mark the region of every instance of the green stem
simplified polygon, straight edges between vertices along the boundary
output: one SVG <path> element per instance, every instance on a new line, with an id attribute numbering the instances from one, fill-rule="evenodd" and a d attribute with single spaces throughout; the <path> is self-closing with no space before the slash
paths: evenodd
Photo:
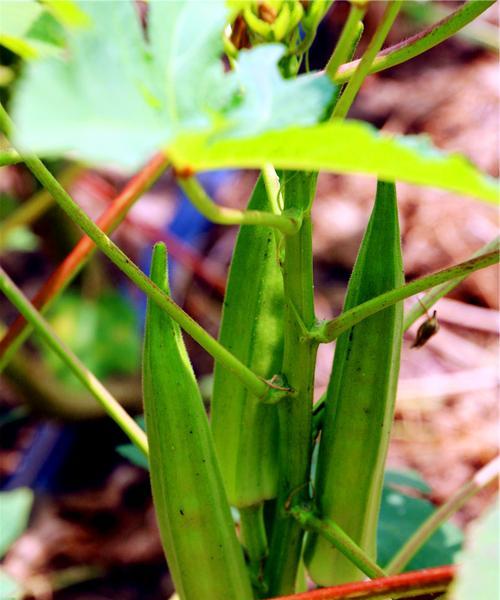
<path id="1" fill-rule="evenodd" d="M 321 324 L 311 330 L 311 337 L 321 343 L 325 343 L 333 341 L 340 335 L 364 319 L 411 296 L 438 285 L 459 278 L 463 278 L 473 272 L 490 266 L 498 262 L 498 249 L 454 266 L 421 278 L 398 288 L 389 291 L 359 305 L 343 313 L 339 317 Z"/>
<path id="2" fill-rule="evenodd" d="M 355 3 L 351 3 L 349 15 L 344 25 L 339 39 L 325 69 L 327 75 L 333 80 L 340 66 L 352 56 L 352 49 L 354 44 L 359 40 L 360 34 L 360 28 L 363 29 L 362 20 L 366 11 L 366 6 Z"/>
<path id="3" fill-rule="evenodd" d="M 378 53 L 370 66 L 369 75 L 392 67 L 407 61 L 423 53 L 441 43 L 455 34 L 496 2 L 496 0 L 487 0 L 481 1 L 471 0 L 440 21 L 405 40 Z M 343 83 L 349 81 L 356 71 L 361 61 L 357 60 L 341 66 L 335 77 L 335 83 Z"/>
<path id="4" fill-rule="evenodd" d="M 390 0 L 388 3 L 381 21 L 366 50 L 340 99 L 337 104 L 331 118 L 344 118 L 347 114 L 364 80 L 369 73 L 373 62 L 378 52 L 381 48 L 397 16 L 402 4 L 402 0 Z"/>
<path id="5" fill-rule="evenodd" d="M 317 174 L 311 173 L 294 172 L 285 174 L 282 188 L 284 192 L 285 208 L 293 208 L 306 211 L 299 234 L 285 238 L 284 285 L 285 300 L 284 315 L 284 348 L 282 373 L 286 383 L 294 389 L 294 395 L 286 398 L 278 404 L 279 424 L 279 461 L 280 467 L 276 516 L 272 533 L 269 556 L 266 566 L 266 577 L 271 595 L 293 593 L 302 546 L 303 530 L 285 508 L 291 494 L 299 501 L 307 498 L 311 452 L 311 412 L 314 372 L 317 344 L 302 333 L 302 327 L 297 317 L 310 329 L 314 321 L 312 255 L 310 206 L 314 196 Z"/>
<path id="6" fill-rule="evenodd" d="M 4 244 L 8 234 L 11 230 L 21 226 L 27 226 L 33 223 L 39 218 L 53 205 L 54 201 L 53 197 L 44 188 L 36 193 L 19 207 L 15 212 L 5 218 L 0 224 L 0 249 Z M 62 186 L 67 186 L 72 184 L 82 171 L 83 167 L 79 165 L 71 165 L 62 171 L 58 176 Z"/>
<path id="7" fill-rule="evenodd" d="M 196 341 L 210 354 L 228 369 L 236 375 L 257 398 L 264 399 L 270 395 L 275 396 L 275 391 L 268 384 L 249 369 L 231 353 L 227 350 L 184 311 L 164 292 L 153 283 L 139 268 L 88 216 L 75 202 L 38 158 L 31 156 L 25 158 L 25 164 L 39 181 L 52 195 L 61 207 L 75 223 L 79 225 L 100 250 L 140 289 L 172 318 Z M 2 105 L 0 103 L 0 126 L 6 131 L 11 130 L 12 124 Z"/>
<path id="8" fill-rule="evenodd" d="M 471 480 L 467 482 L 446 502 L 431 515 L 417 530 L 391 560 L 386 568 L 387 573 L 392 574 L 397 574 L 401 572 L 415 555 L 442 524 L 444 523 L 455 513 L 472 497 L 499 477 L 500 471 L 500 458 L 497 457 L 491 461 L 480 470 L 475 475 Z"/>
<path id="9" fill-rule="evenodd" d="M 0 167 L 17 164 L 23 161 L 22 157 L 19 154 L 16 150 L 10 148 L 8 149 L 4 149 L 0 150 Z"/>
<path id="10" fill-rule="evenodd" d="M 50 326 L 35 308 L 31 304 L 4 271 L 0 266 L 0 289 L 31 324 L 44 341 L 62 360 L 101 405 L 105 411 L 117 424 L 137 447 L 147 456 L 148 452 L 147 438 L 145 433 L 100 382 L 83 364 L 71 350 L 59 339 Z"/>
<path id="11" fill-rule="evenodd" d="M 300 524 L 304 529 L 315 532 L 323 537 L 343 554 L 366 575 L 372 579 L 382 577 L 386 577 L 387 573 L 374 562 L 345 532 L 344 530 L 331 520 L 318 518 L 311 510 L 296 505 L 291 508 L 290 513 Z"/>
<path id="12" fill-rule="evenodd" d="M 465 275 L 437 286 L 432 289 L 420 299 L 422 302 L 416 302 L 406 314 L 404 322 L 404 331 L 408 330 L 421 316 L 425 314 L 425 309 L 429 310 L 438 300 L 445 296 L 465 279 Z M 469 258 L 475 258 L 483 255 L 498 249 L 500 242 L 500 235 L 481 248 Z"/>
<path id="13" fill-rule="evenodd" d="M 266 558 L 268 551 L 267 537 L 264 519 L 264 504 L 260 503 L 252 506 L 244 507 L 239 508 L 240 518 L 240 526 L 242 541 L 244 547 L 251 562 L 255 563 L 259 563 Z"/>
<path id="14" fill-rule="evenodd" d="M 276 214 L 269 212 L 253 210 L 249 210 L 243 211 L 225 207 L 218 206 L 207 194 L 194 176 L 187 178 L 178 178 L 177 182 L 192 203 L 198 210 L 203 215 L 209 220 L 215 223 L 225 225 L 258 225 L 270 227 L 277 229 L 286 235 L 292 235 L 296 233 L 300 227 L 300 219 L 295 216 L 287 216 L 283 214 Z"/>

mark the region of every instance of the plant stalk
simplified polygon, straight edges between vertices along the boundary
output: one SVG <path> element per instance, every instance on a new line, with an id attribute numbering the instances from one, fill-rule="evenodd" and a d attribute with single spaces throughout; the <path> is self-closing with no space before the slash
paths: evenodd
<path id="1" fill-rule="evenodd" d="M 399 43 L 385 49 L 377 54 L 370 67 L 369 74 L 379 72 L 405 62 L 419 55 L 436 46 L 452 36 L 474 20 L 478 16 L 494 4 L 497 0 L 469 0 L 448 16 L 418 33 Z M 353 76 L 361 60 L 355 60 L 340 67 L 335 77 L 335 83 L 345 83 Z"/>
<path id="2" fill-rule="evenodd" d="M 101 405 L 105 411 L 117 424 L 137 447 L 148 457 L 148 451 L 147 437 L 145 433 L 100 382 L 83 364 L 78 358 L 58 337 L 47 322 L 31 304 L 0 266 L 0 289 L 11 302 L 25 317 L 45 342 L 62 360 Z"/>
<path id="3" fill-rule="evenodd" d="M 325 68 L 326 73 L 333 81 L 340 66 L 353 54 L 352 50 L 353 46 L 359 38 L 360 34 L 360 26 L 362 29 L 362 20 L 366 11 L 366 6 L 351 2 L 350 9 L 348 17 L 343 27 L 340 37 L 330 58 Z"/>
<path id="4" fill-rule="evenodd" d="M 333 320 L 327 321 L 312 329 L 311 336 L 320 343 L 327 343 L 332 341 L 350 328 L 371 315 L 413 295 L 446 282 L 459 278 L 463 278 L 473 272 L 490 266 L 498 262 L 499 257 L 498 249 L 429 275 L 389 291 L 359 305 L 343 313 Z"/>
<path id="5" fill-rule="evenodd" d="M 301 525 L 306 530 L 313 531 L 324 538 L 337 549 L 366 575 L 372 579 L 379 577 L 384 577 L 388 574 L 374 562 L 345 532 L 345 531 L 334 522 L 328 519 L 320 519 L 310 510 L 296 505 L 291 508 L 291 514 Z"/>
<path id="6" fill-rule="evenodd" d="M 270 396 L 276 396 L 275 391 L 268 384 L 249 369 L 227 350 L 184 311 L 164 292 L 157 286 L 138 267 L 88 216 L 75 202 L 38 158 L 31 156 L 24 159 L 26 165 L 40 182 L 53 196 L 61 207 L 75 223 L 79 225 L 101 251 L 140 289 L 172 318 L 196 341 L 210 354 L 238 377 L 257 398 L 264 399 Z M 4 131 L 9 131 L 12 125 L 9 117 L 0 103 L 0 124 Z"/>
<path id="7" fill-rule="evenodd" d="M 280 428 L 279 459 L 280 469 L 276 515 L 271 538 L 269 556 L 266 566 L 266 578 L 270 594 L 293 593 L 302 547 L 303 531 L 300 525 L 287 511 L 286 506 L 292 494 L 296 501 L 306 500 L 308 496 L 309 473 L 311 453 L 312 394 L 317 344 L 303 334 L 303 323 L 309 328 L 314 322 L 312 252 L 310 207 L 314 196 L 317 177 L 317 173 L 288 172 L 283 175 L 282 189 L 286 208 L 304 210 L 302 225 L 298 235 L 285 237 L 284 288 L 285 296 L 284 319 L 284 349 L 282 374 L 286 384 L 294 389 L 295 394 L 282 400 L 278 406 Z"/>
<path id="8" fill-rule="evenodd" d="M 394 600 L 398 598 L 418 597 L 422 595 L 445 590 L 452 580 L 455 574 L 455 566 L 436 567 L 373 580 L 344 584 L 337 586 L 323 588 L 291 596 L 283 596 L 272 600 L 347 600 L 351 599 L 364 600 L 387 600 L 388 595 Z"/>
<path id="9" fill-rule="evenodd" d="M 385 11 L 381 21 L 366 50 L 335 108 L 331 118 L 345 118 L 364 80 L 369 73 L 373 62 L 378 52 L 381 48 L 397 16 L 402 4 L 402 0 L 389 0 Z"/>
<path id="10" fill-rule="evenodd" d="M 136 176 L 132 178 L 122 191 L 107 208 L 97 221 L 97 225 L 106 233 L 110 234 L 121 222 L 129 210 L 142 194 L 152 186 L 168 165 L 168 158 L 161 154 L 156 154 Z M 93 241 L 87 236 L 83 236 L 71 252 L 44 284 L 32 300 L 34 306 L 42 312 L 48 309 L 80 271 L 94 252 L 96 247 Z M 9 328 L 7 332 L 0 342 L 0 372 L 2 371 L 29 335 L 32 330 L 21 314 Z M 51 197 L 46 190 L 47 195 Z"/>
<path id="11" fill-rule="evenodd" d="M 226 225 L 258 225 L 270 227 L 277 229 L 286 235 L 292 235 L 296 233 L 300 227 L 300 220 L 292 216 L 270 212 L 251 210 L 243 211 L 226 207 L 218 206 L 208 195 L 195 177 L 183 178 L 180 177 L 176 180 L 191 202 L 199 211 L 203 215 L 209 220 L 217 224 Z"/>
<path id="12" fill-rule="evenodd" d="M 408 330 L 419 318 L 425 314 L 425 309 L 429 310 L 438 300 L 445 296 L 467 277 L 463 276 L 438 285 L 428 292 L 417 302 L 410 309 L 405 316 L 404 325 L 404 331 Z M 485 245 L 472 255 L 470 258 L 475 258 L 489 253 L 493 251 L 498 251 L 500 240 L 500 235 L 493 240 Z"/>
<path id="13" fill-rule="evenodd" d="M 17 227 L 30 225 L 43 215 L 54 203 L 54 199 L 46 190 L 42 189 L 36 193 L 11 214 L 4 219 L 0 224 L 0 249 L 4 246 L 9 232 Z M 84 169 L 81 165 L 74 164 L 63 170 L 58 176 L 61 183 L 65 187 L 71 185 Z"/>

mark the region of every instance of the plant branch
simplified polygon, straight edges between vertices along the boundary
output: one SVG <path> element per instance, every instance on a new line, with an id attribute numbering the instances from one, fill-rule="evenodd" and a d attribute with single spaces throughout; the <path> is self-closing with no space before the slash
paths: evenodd
<path id="1" fill-rule="evenodd" d="M 140 289 L 172 318 L 196 341 L 211 355 L 239 378 L 250 391 L 258 398 L 263 400 L 276 396 L 275 390 L 270 387 L 265 380 L 255 374 L 207 332 L 183 310 L 164 292 L 157 286 L 138 267 L 88 216 L 75 202 L 38 158 L 31 156 L 24 159 L 26 165 L 40 182 L 53 196 L 61 207 L 75 223 L 79 225 L 100 250 Z M 0 103 L 0 126 L 7 132 L 12 128 L 12 122 Z"/>
<path id="2" fill-rule="evenodd" d="M 17 151 L 11 148 L 6 149 L 0 149 L 0 167 L 17 164 L 23 161 L 22 157 L 21 157 Z"/>
<path id="3" fill-rule="evenodd" d="M 44 188 L 36 193 L 11 214 L 6 217 L 0 224 L 0 248 L 4 246 L 9 232 L 17 227 L 30 225 L 43 215 L 54 203 L 53 197 Z M 68 167 L 58 174 L 58 178 L 63 186 L 70 186 L 83 170 L 81 165 L 74 164 Z"/>
<path id="4" fill-rule="evenodd" d="M 395 574 L 400 573 L 435 531 L 467 502 L 472 497 L 485 487 L 498 479 L 500 472 L 500 458 L 496 457 L 475 474 L 473 478 L 456 491 L 454 495 L 434 512 L 417 530 L 407 541 L 391 560 L 387 566 L 386 569 L 389 574 Z"/>
<path id="5" fill-rule="evenodd" d="M 352 1 L 348 17 L 343 27 L 341 34 L 333 52 L 325 68 L 326 73 L 333 81 L 340 66 L 353 55 L 352 47 L 360 37 L 360 30 L 363 26 L 362 21 L 366 11 L 366 4 L 359 4 Z"/>
<path id="6" fill-rule="evenodd" d="M 486 0 L 482 1 L 470 0 L 446 17 L 411 37 L 378 53 L 370 66 L 369 73 L 372 74 L 392 67 L 407 61 L 423 53 L 441 43 L 452 36 L 472 21 L 496 2 L 496 0 Z M 353 76 L 361 60 L 356 60 L 341 66 L 335 77 L 335 83 L 345 83 Z"/>
<path id="7" fill-rule="evenodd" d="M 372 579 L 379 577 L 385 577 L 386 573 L 347 535 L 343 529 L 334 522 L 328 519 L 321 519 L 314 514 L 312 510 L 296 505 L 291 508 L 290 513 L 301 525 L 306 530 L 315 532 L 324 538 L 337 549 L 367 576 Z"/>
<path id="8" fill-rule="evenodd" d="M 164 171 L 168 165 L 168 159 L 162 154 L 156 154 L 139 173 L 130 180 L 122 191 L 109 205 L 97 221 L 97 225 L 105 232 L 109 234 L 119 225 L 129 210 L 138 199 L 158 178 Z M 96 247 L 93 241 L 87 236 L 83 236 L 71 252 L 43 285 L 32 301 L 35 307 L 42 312 L 49 308 L 62 292 L 76 276 L 90 258 Z M 31 328 L 21 314 L 9 328 L 6 334 L 0 342 L 0 372 L 4 369 L 18 349 L 30 334 Z M 45 191 L 48 197 L 52 198 L 49 193 Z"/>
<path id="9" fill-rule="evenodd" d="M 438 300 L 445 296 L 453 289 L 461 283 L 467 276 L 463 276 L 443 283 L 433 288 L 409 309 L 405 316 L 404 323 L 404 331 L 408 330 L 415 321 L 425 314 L 425 309 L 429 310 Z M 474 253 L 470 258 L 475 258 L 489 253 L 493 251 L 498 250 L 500 242 L 500 235 Z"/>
<path id="10" fill-rule="evenodd" d="M 209 220 L 215 223 L 223 225 L 260 225 L 270 227 L 277 229 L 286 235 L 293 235 L 299 230 L 301 221 L 300 214 L 287 216 L 286 214 L 277 214 L 269 212 L 253 210 L 240 210 L 218 206 L 208 195 L 195 177 L 182 178 L 180 176 L 177 180 L 179 185 L 191 202 L 199 211 L 203 215 Z"/>
<path id="11" fill-rule="evenodd" d="M 361 321 L 379 311 L 389 307 L 404 299 L 440 284 L 459 278 L 463 278 L 477 270 L 485 268 L 497 263 L 499 258 L 498 249 L 461 263 L 454 266 L 421 278 L 377 296 L 343 313 L 339 317 L 321 324 L 311 330 L 312 337 L 321 343 L 326 343 L 334 340 L 340 335 Z"/>
<path id="12" fill-rule="evenodd" d="M 369 73 L 375 58 L 382 46 L 398 14 L 402 4 L 402 0 L 389 0 L 381 20 L 366 50 L 356 68 L 336 106 L 332 114 L 332 118 L 344 118 L 347 114 L 364 80 Z"/>
<path id="13" fill-rule="evenodd" d="M 455 567 L 450 565 L 441 567 L 425 569 L 394 576 L 324 588 L 289 596 L 282 596 L 272 600 L 347 600 L 351 599 L 364 600 L 386 600 L 389 595 L 392 599 L 414 597 L 445 590 L 453 579 L 455 575 Z"/>
<path id="14" fill-rule="evenodd" d="M 0 266 L 0 289 L 16 308 L 21 312 L 49 347 L 54 351 L 101 405 L 105 411 L 117 424 L 137 447 L 147 456 L 148 452 L 147 438 L 145 433 L 100 382 L 83 364 L 78 358 L 58 337 L 47 322 L 31 304 L 4 271 Z"/>

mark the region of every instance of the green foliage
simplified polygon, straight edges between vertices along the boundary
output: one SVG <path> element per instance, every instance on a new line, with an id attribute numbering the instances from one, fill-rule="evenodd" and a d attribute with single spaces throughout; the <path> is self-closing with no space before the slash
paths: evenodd
<path id="1" fill-rule="evenodd" d="M 112 162 L 135 168 L 160 147 L 169 147 L 177 135 L 191 131 L 218 131 L 247 132 L 254 123 L 257 97 L 268 117 L 259 123 L 259 131 L 291 124 L 311 124 L 322 115 L 333 93 L 333 87 L 324 76 L 305 76 L 289 82 L 282 82 L 275 64 L 281 52 L 273 46 L 246 52 L 239 70 L 225 76 L 220 58 L 223 52 L 222 33 L 227 14 L 223 0 L 208 3 L 190 2 L 152 2 L 148 19 L 148 41 L 144 39 L 136 10 L 132 2 L 80 2 L 79 6 L 92 18 L 93 27 L 67 31 L 69 58 L 49 58 L 29 65 L 18 87 L 13 106 L 14 118 L 18 126 L 17 144 L 23 149 L 45 155 L 75 151 L 82 159 L 92 162 Z M 255 78 L 255 51 L 259 58 L 259 78 Z M 285 92 L 287 104 L 282 106 Z"/>
<path id="2" fill-rule="evenodd" d="M 483 600 L 497 600 L 500 589 L 500 577 L 498 568 L 500 561 L 500 510 L 498 500 L 482 517 L 472 524 L 466 539 L 465 549 L 459 557 L 459 569 L 453 593 L 453 600 L 469 600 L 474 597 Z"/>
<path id="3" fill-rule="evenodd" d="M 31 511 L 34 497 L 32 491 L 28 488 L 17 488 L 16 490 L 0 492 L 0 512 L 1 518 L 0 539 L 0 558 L 2 558 L 15 540 L 23 533 L 26 528 Z"/>
<path id="4" fill-rule="evenodd" d="M 97 377 L 104 378 L 114 375 L 126 375 L 136 373 L 139 367 L 140 341 L 137 318 L 132 305 L 117 292 L 108 292 L 96 299 L 85 299 L 75 293 L 68 293 L 60 298 L 50 314 L 50 321 L 55 331 L 59 336 Z M 59 378 L 73 385 L 80 385 L 66 367 L 45 345 L 41 343 L 40 347 L 45 359 L 51 366 Z"/>
<path id="5" fill-rule="evenodd" d="M 420 496 L 420 493 L 429 493 L 430 489 L 424 480 L 419 475 L 412 471 L 394 471 L 388 470 L 385 475 L 378 526 L 377 539 L 377 553 L 378 563 L 383 566 L 388 564 L 390 560 L 417 529 L 435 510 L 433 504 Z M 461 546 L 463 537 L 461 531 L 454 525 L 450 523 L 445 523 L 437 530 L 415 556 L 406 567 L 407 571 L 453 563 Z"/>
<path id="6" fill-rule="evenodd" d="M 1 7 L 0 30 L 0 44 L 24 58 L 28 59 L 59 54 L 64 42 L 63 30 L 59 22 L 39 3 L 34 0 L 21 1 L 4 0 Z"/>
<path id="7" fill-rule="evenodd" d="M 283 169 L 324 170 L 345 173 L 363 173 L 375 175 L 380 179 L 404 181 L 415 184 L 439 187 L 463 194 L 474 196 L 492 202 L 497 202 L 499 197 L 498 182 L 492 178 L 482 174 L 463 157 L 457 154 L 447 154 L 434 148 L 425 137 L 403 137 L 383 135 L 366 123 L 348 120 L 320 124 L 306 128 L 293 127 L 240 139 L 212 138 L 202 134 L 186 136 L 177 140 L 169 150 L 171 157 L 179 167 L 187 166 L 200 171 L 230 167 L 245 168 L 261 168 L 266 162 Z"/>

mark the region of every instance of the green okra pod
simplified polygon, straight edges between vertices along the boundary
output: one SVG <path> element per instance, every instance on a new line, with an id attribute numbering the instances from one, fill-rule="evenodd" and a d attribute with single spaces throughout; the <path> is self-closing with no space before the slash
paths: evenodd
<path id="1" fill-rule="evenodd" d="M 394 411 L 403 328 L 403 304 L 399 303 L 368 318 L 341 335 L 337 341 L 333 367 L 326 397 L 326 412 L 320 443 L 315 488 L 318 514 L 335 522 L 375 561 L 376 555 L 376 533 L 385 461 Z M 379 294 L 403 284 L 404 279 L 395 187 L 393 183 L 379 182 L 374 208 L 349 283 L 344 310 L 351 308 Z M 360 579 L 364 576 L 347 558 L 316 534 L 310 534 L 305 551 L 306 564 L 313 579 L 321 585 L 333 585 Z"/>
<path id="2" fill-rule="evenodd" d="M 148 301 L 143 358 L 143 389 L 146 423 L 150 452 L 150 472 L 153 496 L 163 546 L 178 595 L 183 600 L 232 600 L 236 599 L 250 600 L 253 596 L 241 548 L 237 539 L 216 456 L 212 437 L 200 394 L 178 325 L 153 302 Z M 166 248 L 162 243 L 154 247 L 150 277 L 160 288 L 168 293 Z"/>
<path id="3" fill-rule="evenodd" d="M 281 366 L 283 325 L 283 280 L 278 261 L 275 231 L 267 227 L 242 226 L 237 239 L 231 265 L 224 304 L 219 339 L 222 344 L 253 371 L 267 379 L 278 373 Z M 235 376 L 221 365 L 216 364 L 211 412 L 211 422 L 217 453 L 230 503 L 238 508 L 249 507 L 276 496 L 278 471 L 278 420 L 276 406 L 261 404 Z M 263 179 L 259 177 L 247 208 L 255 210 L 271 210 Z"/>

